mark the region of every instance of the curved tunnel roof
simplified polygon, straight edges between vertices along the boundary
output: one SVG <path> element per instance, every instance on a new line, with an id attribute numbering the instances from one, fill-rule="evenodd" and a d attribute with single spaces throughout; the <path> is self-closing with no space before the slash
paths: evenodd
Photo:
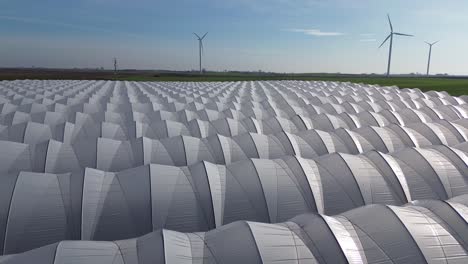
<path id="1" fill-rule="evenodd" d="M 427 200 L 417 201 L 404 206 L 374 205 L 352 210 L 339 215 L 331 216 L 310 214 L 300 215 L 282 223 L 270 224 L 247 221 L 241 221 L 229 224 L 208 232 L 182 233 L 165 229 L 155 231 L 141 237 L 111 242 L 73 241 L 64 241 L 16 255 L 0 257 L 0 263 L 10 264 L 23 263 L 59 264 L 64 263 L 101 263 L 105 264 L 128 263 L 192 263 L 200 261 L 204 263 L 380 263 L 435 263 L 442 261 L 457 263 L 464 263 L 468 261 L 468 236 L 466 226 L 467 196 L 461 196 L 447 201 Z"/>
<path id="2" fill-rule="evenodd" d="M 0 259 L 0 263 L 125 263 L 398 263 L 465 262 L 468 236 L 466 229 L 468 184 L 468 103 L 463 99 L 445 93 L 350 83 L 292 81 L 186 83 L 107 81 L 53 81 L 19 80 L 0 82 L 0 254 L 8 255 Z"/>

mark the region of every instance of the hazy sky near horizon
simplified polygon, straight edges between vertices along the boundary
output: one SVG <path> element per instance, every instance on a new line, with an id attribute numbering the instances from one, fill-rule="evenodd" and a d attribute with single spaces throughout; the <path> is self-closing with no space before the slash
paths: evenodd
<path id="1" fill-rule="evenodd" d="M 395 31 L 416 35 L 412 38 L 395 36 L 392 73 L 425 72 L 428 48 L 424 41 L 442 40 L 433 50 L 432 73 L 468 74 L 468 1 L 463 0 L 243 0 L 74 0 L 0 0 L 0 67 L 56 67 L 63 68 L 86 67 L 112 67 L 112 57 L 118 57 L 120 68 L 186 70 L 198 68 L 198 44 L 192 32 L 202 33 L 209 32 L 204 43 L 205 48 L 204 67 L 209 70 L 257 70 L 281 72 L 304 72 L 383 73 L 386 69 L 388 46 L 377 48 L 389 33 L 386 13 L 391 15 Z"/>

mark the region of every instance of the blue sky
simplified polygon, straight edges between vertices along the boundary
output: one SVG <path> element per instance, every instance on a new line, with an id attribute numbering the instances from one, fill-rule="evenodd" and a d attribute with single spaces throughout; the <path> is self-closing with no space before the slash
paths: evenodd
<path id="1" fill-rule="evenodd" d="M 282 72 L 308 72 L 385 73 L 388 46 L 377 49 L 389 32 L 386 14 L 390 12 L 396 32 L 415 34 L 414 38 L 396 37 L 392 67 L 394 73 L 425 72 L 428 48 L 424 41 L 442 40 L 434 49 L 432 69 L 433 73 L 468 74 L 468 1 L 464 0 L 242 0 L 72 0 L 0 0 L 0 67 L 32 66 L 73 68 L 78 67 L 112 67 L 112 57 L 118 57 L 121 68 L 186 70 L 198 68 L 197 42 L 192 32 L 202 33 L 209 31 L 205 44 L 204 67 L 210 70 L 258 70 Z"/>

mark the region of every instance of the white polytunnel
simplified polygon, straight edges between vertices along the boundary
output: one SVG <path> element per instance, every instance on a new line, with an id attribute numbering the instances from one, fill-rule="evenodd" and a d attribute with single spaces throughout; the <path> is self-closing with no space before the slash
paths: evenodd
<path id="1" fill-rule="evenodd" d="M 322 146 L 313 146 L 302 136 L 292 134 L 285 132 L 275 134 L 275 136 L 281 143 L 285 151 L 285 155 L 294 155 L 306 158 L 314 158 L 319 156 L 318 152 L 319 153 L 329 153 L 325 151 L 321 152 L 320 147 Z M 322 150 L 326 150 L 323 147 Z M 316 142 L 318 141 L 313 141 Z"/>
<path id="2" fill-rule="evenodd" d="M 413 129 L 405 126 L 401 126 L 394 124 L 387 126 L 388 129 L 390 129 L 401 139 L 405 146 L 410 147 L 423 147 L 432 145 L 431 141 L 429 140 L 420 133 Z"/>
<path id="3" fill-rule="evenodd" d="M 157 121 L 149 123 L 143 122 L 136 122 L 136 137 L 146 137 L 155 139 L 159 139 L 183 135 L 189 136 L 195 133 L 189 122 L 189 127 L 182 123 L 168 120 L 162 121 Z M 201 123 L 203 121 L 197 120 Z"/>
<path id="4" fill-rule="evenodd" d="M 366 124 L 370 126 L 384 126 L 389 124 L 389 122 L 386 118 L 386 117 L 378 113 L 367 111 L 366 111 L 356 114 L 357 121 L 358 120 L 359 120 L 359 124 Z M 361 126 L 356 126 L 359 127 Z"/>
<path id="5" fill-rule="evenodd" d="M 288 119 L 277 117 L 274 118 L 269 118 L 271 119 L 264 120 L 265 125 L 264 126 L 265 128 L 264 133 L 267 134 L 272 134 L 278 132 L 282 132 L 282 131 L 290 133 L 295 133 L 302 130 L 306 130 L 306 125 L 298 126 L 295 123 Z"/>
<path id="6" fill-rule="evenodd" d="M 225 118 L 227 119 L 220 119 L 212 122 L 212 124 L 216 130 L 216 133 L 221 135 L 230 137 L 242 134 L 249 132 L 245 127 L 242 123 L 235 119 L 229 118 Z M 254 132 L 255 131 L 250 131 L 250 132 Z"/>
<path id="7" fill-rule="evenodd" d="M 239 145 L 246 155 L 248 157 L 257 158 L 270 159 L 279 158 L 285 155 L 285 151 L 279 139 L 265 135 L 261 134 L 248 133 L 250 134 L 246 134 L 233 137 L 233 140 Z"/>
<path id="8" fill-rule="evenodd" d="M 343 142 L 336 134 L 322 131 L 318 130 L 309 130 L 297 135 L 312 148 L 319 156 L 324 155 L 329 153 L 340 152 L 348 153 L 349 151 L 347 147 Z M 296 155 L 308 158 L 308 157 L 297 154 Z"/>
<path id="9" fill-rule="evenodd" d="M 328 131 L 332 131 L 339 128 L 349 128 L 348 124 L 338 116 L 336 116 L 328 114 L 319 114 L 312 119 L 313 127 L 321 130 Z"/>
<path id="10" fill-rule="evenodd" d="M 138 236 L 162 228 L 178 231 L 207 231 L 235 221 L 244 220 L 271 223 L 281 222 L 300 214 L 312 212 L 333 215 L 362 206 L 373 204 L 401 205 L 407 202 L 420 199 L 448 199 L 458 196 L 468 194 L 467 159 L 465 152 L 445 146 L 435 146 L 430 148 L 420 149 L 416 148 L 408 149 L 390 155 L 375 151 L 360 155 L 336 153 L 319 157 L 314 160 L 291 156 L 284 156 L 280 159 L 246 159 L 226 165 L 219 165 L 205 161 L 186 167 L 153 164 L 112 172 L 88 168 L 84 171 L 78 166 L 70 173 L 64 173 L 64 168 L 51 165 L 48 173 L 4 172 L 1 179 L 5 204 L 0 213 L 8 223 L 13 220 L 11 208 L 23 208 L 22 202 L 29 205 L 36 204 L 41 211 L 63 215 L 45 223 L 53 225 L 61 223 L 63 232 L 50 237 L 56 241 L 70 238 L 67 234 L 74 234 L 79 238 L 89 240 L 115 240 Z M 52 189 L 66 197 L 51 203 L 41 193 L 51 193 Z M 29 222 L 42 221 L 42 215 L 32 213 L 27 216 Z M 54 186 L 50 184 L 43 185 L 47 178 L 56 182 Z M 27 188 L 33 188 L 38 196 L 30 195 Z M 12 223 L 6 226 L 7 233 L 10 228 L 15 228 Z"/>
<path id="11" fill-rule="evenodd" d="M 431 123 L 415 123 L 407 126 L 413 129 L 418 132 L 431 142 L 432 144 L 437 145 L 453 145 L 461 143 L 457 138 L 457 136 L 452 131 L 441 124 Z"/>
<path id="12" fill-rule="evenodd" d="M 336 129 L 335 133 L 341 140 L 345 145 L 349 152 L 341 151 L 340 152 L 346 153 L 357 154 L 366 152 L 371 150 L 374 148 L 370 142 L 363 136 L 353 131 L 346 129 L 341 128 L 343 129 Z"/>
<path id="13" fill-rule="evenodd" d="M 272 118 L 265 120 L 259 120 L 252 118 L 239 120 L 233 119 L 219 119 L 212 121 L 205 121 L 198 119 L 193 119 L 186 124 L 182 122 L 166 120 L 149 123 L 140 121 L 119 122 L 115 120 L 103 121 L 95 121 L 99 117 L 77 113 L 74 123 L 66 122 L 49 125 L 33 122 L 20 123 L 12 126 L 4 126 L 0 135 L 0 139 L 33 144 L 52 139 L 67 142 L 73 142 L 82 138 L 89 139 L 100 137 L 122 140 L 127 140 L 137 137 L 148 137 L 154 139 L 161 139 L 183 135 L 203 138 L 218 134 L 226 136 L 234 136 L 250 132 L 266 134 L 272 134 L 284 131 L 295 134 L 299 134 L 304 131 L 315 129 L 332 132 L 340 128 L 357 129 L 370 126 L 391 126 L 391 123 L 403 124 L 407 123 L 411 126 L 426 125 L 420 121 L 414 122 L 403 121 L 400 115 L 391 116 L 398 119 L 387 122 L 382 116 L 378 117 L 376 113 L 372 115 L 364 111 L 373 118 L 367 119 L 362 116 L 356 116 L 343 113 L 337 116 L 329 115 L 320 115 L 313 119 L 302 116 L 293 116 L 292 120 L 281 118 Z M 430 130 L 443 131 L 448 129 L 459 141 L 467 137 L 466 126 L 464 126 L 463 119 L 457 119 L 452 122 L 444 119 L 438 119 L 431 123 L 427 123 Z M 425 132 L 427 137 L 431 137 L 431 132 Z M 374 120 L 382 120 L 378 122 Z"/>
<path id="14" fill-rule="evenodd" d="M 448 201 L 426 200 L 417 201 L 403 206 L 381 205 L 371 205 L 348 211 L 339 215 L 331 216 L 312 214 L 303 214 L 281 223 L 270 224 L 250 221 L 237 221 L 206 232 L 184 233 L 164 229 L 154 231 L 139 237 L 109 242 L 79 241 L 64 241 L 42 247 L 20 254 L 0 257 L 0 263 L 10 264 L 23 263 L 57 264 L 66 263 L 108 263 L 112 264 L 121 263 L 178 263 L 340 263 L 440 263 L 466 263 L 468 258 L 466 222 L 460 214 L 458 210 L 466 210 L 467 196 L 460 196 Z"/>
<path id="15" fill-rule="evenodd" d="M 396 111 L 402 118 L 403 121 L 407 124 L 425 122 L 431 122 L 432 120 L 428 115 L 414 108 L 403 108 Z"/>
<path id="16" fill-rule="evenodd" d="M 386 109 L 379 112 L 377 112 L 391 124 L 397 124 L 401 126 L 403 126 L 407 124 L 407 121 L 403 115 L 396 111 L 393 111 Z"/>
<path id="17" fill-rule="evenodd" d="M 394 152 L 403 148 L 407 146 L 405 144 L 402 140 L 397 134 L 390 129 L 385 127 L 363 127 L 354 131 L 360 135 L 364 138 L 372 145 L 372 149 L 387 153 L 390 152 Z"/>

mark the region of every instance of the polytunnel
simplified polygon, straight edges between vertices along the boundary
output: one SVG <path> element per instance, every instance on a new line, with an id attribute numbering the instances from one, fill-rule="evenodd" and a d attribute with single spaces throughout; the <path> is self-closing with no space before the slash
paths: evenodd
<path id="1" fill-rule="evenodd" d="M 421 134 L 433 144 L 436 145 L 447 145 L 452 146 L 461 143 L 463 139 L 459 131 L 455 129 L 448 123 L 449 125 L 448 127 L 443 124 L 439 123 L 414 123 L 407 126 L 413 129 Z"/>
<path id="2" fill-rule="evenodd" d="M 158 121 L 149 123 L 139 122 L 136 123 L 136 130 L 135 137 L 146 137 L 154 139 L 159 139 L 178 136 L 190 136 L 197 133 L 193 132 L 190 122 L 188 126 L 183 123 L 167 120 L 162 121 Z"/>
<path id="3" fill-rule="evenodd" d="M 338 152 L 349 153 L 349 149 L 342 140 L 337 134 L 318 130 L 308 130 L 300 133 L 298 136 L 299 137 L 311 147 L 318 156 L 325 155 L 331 153 Z M 309 157 L 304 155 L 299 155 L 299 152 L 294 154 L 302 157 L 307 158 Z M 298 146 L 305 145 L 302 144 Z"/>
<path id="4" fill-rule="evenodd" d="M 361 135 L 353 131 L 347 129 L 341 128 L 342 129 L 338 129 L 334 132 L 344 144 L 349 151 L 348 152 L 342 151 L 341 152 L 345 153 L 358 154 L 363 153 L 369 151 L 373 149 L 373 147 L 370 142 Z"/>
<path id="5" fill-rule="evenodd" d="M 356 133 L 360 135 L 368 141 L 373 147 L 373 149 L 386 153 L 393 152 L 408 147 L 399 136 L 392 130 L 386 127 L 374 127 L 365 127 L 355 130 Z"/>
<path id="6" fill-rule="evenodd" d="M 8 223 L 6 230 L 11 234 L 10 228 L 24 230 L 22 222 L 15 220 L 16 215 L 21 216 L 28 223 L 43 223 L 37 228 L 49 233 L 48 239 L 42 240 L 40 230 L 15 236 L 14 248 L 7 252 L 18 252 L 33 248 L 29 243 L 45 244 L 67 239 L 116 240 L 139 236 L 157 229 L 164 228 L 177 231 L 207 231 L 235 221 L 244 220 L 271 223 L 281 222 L 300 214 L 312 212 L 333 215 L 362 206 L 373 204 L 400 205 L 413 200 L 434 198 L 447 199 L 468 193 L 466 155 L 462 152 L 445 146 L 423 149 L 410 149 L 390 155 L 374 151 L 364 155 L 334 154 L 320 157 L 315 160 L 290 156 L 279 159 L 248 159 L 225 165 L 202 162 L 186 167 L 151 164 L 114 172 L 93 169 L 77 170 L 71 173 L 63 173 L 60 168 L 54 172 L 43 173 L 9 172 L 2 173 L 1 183 L 5 203 L 0 213 Z M 45 221 L 40 213 L 27 214 L 30 208 L 42 210 L 50 215 L 54 221 Z M 52 234 L 49 229 L 54 226 L 63 226 Z"/>
<path id="7" fill-rule="evenodd" d="M 205 263 L 272 263 L 293 261 L 303 263 L 430 263 L 441 261 L 455 263 L 464 263 L 468 260 L 466 224 L 458 210 L 466 208 L 466 195 L 446 202 L 431 200 L 418 201 L 401 207 L 378 205 L 367 206 L 334 216 L 306 214 L 295 217 L 283 223 L 269 224 L 247 221 L 241 221 L 229 224 L 208 232 L 190 233 L 182 233 L 163 229 L 135 238 L 110 242 L 76 241 L 65 241 L 45 246 L 22 254 L 0 257 L 1 263 L 15 264 L 32 262 L 41 264 L 56 263 L 135 263 L 191 263 L 196 260 Z"/>

